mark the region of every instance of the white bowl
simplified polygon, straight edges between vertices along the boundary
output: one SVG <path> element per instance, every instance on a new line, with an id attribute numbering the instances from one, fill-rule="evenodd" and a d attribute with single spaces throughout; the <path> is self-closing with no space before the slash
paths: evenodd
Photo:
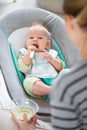
<path id="1" fill-rule="evenodd" d="M 11 109 L 12 111 L 18 119 L 23 120 L 23 114 L 26 113 L 27 115 L 27 120 L 29 120 L 38 112 L 39 108 L 38 104 L 34 101 L 30 99 L 24 98 L 20 98 L 15 100 L 14 101 L 16 105 L 17 106 L 12 105 L 14 106 L 11 106 Z"/>

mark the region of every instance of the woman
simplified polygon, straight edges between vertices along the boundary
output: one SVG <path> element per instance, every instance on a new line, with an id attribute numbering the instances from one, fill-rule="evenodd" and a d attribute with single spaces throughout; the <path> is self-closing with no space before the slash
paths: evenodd
<path id="1" fill-rule="evenodd" d="M 52 109 L 52 123 L 55 130 L 87 130 L 87 0 L 64 0 L 63 10 L 64 10 L 65 15 L 67 32 L 69 37 L 76 45 L 79 48 L 81 56 L 81 60 L 72 67 L 70 71 L 63 75 L 58 79 L 55 82 L 53 86 L 52 95 L 51 105 Z"/>
<path id="2" fill-rule="evenodd" d="M 51 104 L 52 114 L 52 119 L 53 129 L 58 130 L 83 130 L 81 129 L 87 130 L 87 0 L 64 0 L 63 10 L 64 10 L 66 20 L 66 24 L 67 32 L 71 40 L 76 44 L 80 51 L 81 55 L 81 60 L 72 67 L 70 71 L 63 75 L 62 75 L 58 77 L 53 85 L 52 96 Z M 30 126 L 29 129 L 27 127 L 26 130 L 31 130 Z M 19 125 L 21 124 L 19 123 L 18 123 Z"/>

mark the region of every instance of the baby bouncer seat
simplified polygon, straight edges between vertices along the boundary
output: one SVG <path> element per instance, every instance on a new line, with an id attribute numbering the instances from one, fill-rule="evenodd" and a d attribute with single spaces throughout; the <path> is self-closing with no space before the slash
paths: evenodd
<path id="1" fill-rule="evenodd" d="M 79 54 L 77 49 L 70 41 L 67 36 L 65 29 L 65 24 L 64 20 L 55 14 L 51 12 L 38 8 L 29 8 L 25 9 L 22 9 L 16 10 L 7 14 L 3 17 L 0 20 L 0 64 L 1 68 L 4 78 L 5 83 L 7 88 L 8 93 L 11 99 L 13 100 L 19 97 L 24 97 L 31 98 L 38 103 L 38 104 L 40 108 L 38 114 L 40 117 L 44 117 L 44 119 L 50 119 L 50 105 L 49 101 L 37 99 L 35 99 L 26 94 L 26 93 L 23 88 L 22 82 L 23 80 L 21 76 L 20 72 L 18 72 L 15 59 L 15 56 L 14 56 L 19 49 L 23 47 L 24 47 L 25 37 L 27 33 L 28 29 L 28 27 L 32 25 L 33 22 L 40 22 L 46 25 L 48 29 L 52 34 L 52 47 L 56 49 L 57 50 L 60 57 L 64 62 L 65 64 L 65 68 L 70 67 L 78 60 Z"/>

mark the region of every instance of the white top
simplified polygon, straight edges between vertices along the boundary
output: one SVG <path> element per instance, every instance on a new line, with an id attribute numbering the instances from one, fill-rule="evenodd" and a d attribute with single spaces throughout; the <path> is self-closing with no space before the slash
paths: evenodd
<path id="1" fill-rule="evenodd" d="M 26 74 L 26 76 L 34 76 L 40 78 L 55 78 L 58 74 L 58 73 L 55 69 L 48 61 L 44 60 L 41 54 L 41 52 L 35 52 L 33 58 L 32 59 L 31 70 L 29 70 Z M 54 50 L 52 49 L 50 49 L 49 52 L 52 56 L 52 57 L 57 58 L 58 53 Z M 19 54 L 25 55 L 23 54 L 25 54 L 27 50 L 24 48 L 23 48 L 19 50 Z"/>

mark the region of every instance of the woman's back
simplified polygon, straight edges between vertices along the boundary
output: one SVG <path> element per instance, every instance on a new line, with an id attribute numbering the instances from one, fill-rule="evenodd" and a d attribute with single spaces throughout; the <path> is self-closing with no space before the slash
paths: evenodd
<path id="1" fill-rule="evenodd" d="M 53 86 L 53 91 L 52 89 L 53 94 L 56 93 L 54 94 L 56 95 L 52 95 L 51 106 L 52 104 L 52 120 L 54 128 L 57 129 L 55 128 L 60 129 L 58 128 L 62 129 L 64 128 L 64 130 L 67 129 L 71 130 L 73 128 L 74 130 L 87 129 L 87 105 L 86 107 L 87 101 L 87 61 L 83 61 L 83 62 L 80 61 L 79 63 L 72 67 L 72 70 L 71 70 L 62 76 L 61 76 L 60 80 L 56 81 L 54 85 Z M 63 125 L 64 123 L 64 126 Z"/>

